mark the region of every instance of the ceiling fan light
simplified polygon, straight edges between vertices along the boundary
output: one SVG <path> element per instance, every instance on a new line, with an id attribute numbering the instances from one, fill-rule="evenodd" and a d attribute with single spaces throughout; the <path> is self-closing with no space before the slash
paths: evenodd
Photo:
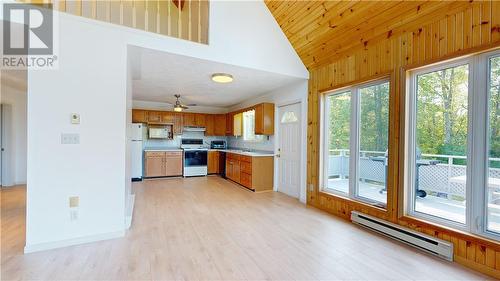
<path id="1" fill-rule="evenodd" d="M 229 83 L 233 81 L 233 76 L 229 74 L 225 73 L 215 73 L 212 75 L 212 79 L 214 82 L 221 83 Z"/>
<path id="2" fill-rule="evenodd" d="M 182 107 L 180 106 L 175 105 L 174 107 L 174 111 L 177 112 L 181 112 L 182 111 Z"/>

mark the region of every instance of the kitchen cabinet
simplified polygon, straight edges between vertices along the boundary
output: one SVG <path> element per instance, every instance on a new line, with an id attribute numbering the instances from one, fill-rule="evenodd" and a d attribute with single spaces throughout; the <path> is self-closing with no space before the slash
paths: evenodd
<path id="1" fill-rule="evenodd" d="M 148 123 L 161 123 L 161 112 L 155 111 L 148 111 Z"/>
<path id="2" fill-rule="evenodd" d="M 207 170 L 208 168 L 208 174 L 215 174 L 219 173 L 219 152 L 217 151 L 208 151 L 208 155 L 207 166 L 208 164 Z"/>
<path id="3" fill-rule="evenodd" d="M 217 136 L 222 136 L 226 135 L 226 115 L 224 114 L 218 114 L 214 116 L 214 135 Z"/>
<path id="4" fill-rule="evenodd" d="M 205 132 L 205 136 L 215 136 L 215 115 L 209 114 L 208 113 L 205 117 L 205 128 L 206 128 Z"/>
<path id="5" fill-rule="evenodd" d="M 166 152 L 165 153 L 165 164 L 166 162 L 165 175 L 168 176 L 179 176 L 183 174 L 183 159 L 182 152 L 180 151 L 168 151 Z"/>
<path id="6" fill-rule="evenodd" d="M 147 117 L 147 112 L 146 110 L 134 109 L 132 111 L 132 123 L 146 123 L 148 122 Z"/>
<path id="7" fill-rule="evenodd" d="M 174 120 L 173 125 L 173 134 L 176 135 L 182 135 L 183 133 L 183 114 L 179 112 L 174 112 L 173 115 Z"/>
<path id="8" fill-rule="evenodd" d="M 182 159 L 182 151 L 147 151 L 145 154 L 145 177 L 149 178 L 152 177 L 178 176 L 182 175 L 182 170 L 183 166 Z"/>
<path id="9" fill-rule="evenodd" d="M 242 136 L 243 128 L 243 113 L 238 113 L 233 116 L 233 136 Z"/>
<path id="10" fill-rule="evenodd" d="M 226 153 L 226 177 L 231 180 L 253 191 L 268 191 L 273 190 L 274 164 L 274 160 L 272 156 L 261 156 L 253 157 L 244 155 L 240 155 L 232 153 Z"/>
<path id="11" fill-rule="evenodd" d="M 194 115 L 195 119 L 195 126 L 201 127 L 205 127 L 206 125 L 206 114 L 199 113 L 195 113 Z"/>
<path id="12" fill-rule="evenodd" d="M 270 103 L 262 103 L 255 106 L 255 135 L 274 135 L 274 104 Z"/>
<path id="13" fill-rule="evenodd" d="M 226 116 L 226 135 L 228 136 L 232 136 L 233 134 L 233 115 L 235 114 L 231 113 L 227 113 Z"/>
<path id="14" fill-rule="evenodd" d="M 195 119 L 195 114 L 193 113 L 183 113 L 183 126 L 196 126 Z"/>
<path id="15" fill-rule="evenodd" d="M 166 124 L 173 124 L 174 122 L 174 116 L 173 112 L 169 112 L 163 111 L 165 112 L 161 112 L 161 123 Z"/>

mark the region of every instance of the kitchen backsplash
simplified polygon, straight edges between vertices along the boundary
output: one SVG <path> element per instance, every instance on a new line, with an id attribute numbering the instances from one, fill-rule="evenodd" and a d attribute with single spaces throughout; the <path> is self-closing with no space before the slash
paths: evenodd
<path id="1" fill-rule="evenodd" d="M 180 136 L 174 136 L 173 140 L 148 139 L 146 134 L 144 137 L 144 148 L 160 148 L 164 147 L 167 148 L 176 147 L 180 147 L 182 138 L 204 139 L 205 145 L 210 147 L 210 142 L 214 140 L 226 140 L 226 137 L 222 137 L 204 136 L 204 132 L 185 132 Z"/>
<path id="2" fill-rule="evenodd" d="M 210 142 L 214 140 L 226 140 L 228 147 L 233 148 L 250 149 L 262 151 L 274 151 L 274 137 L 270 135 L 269 140 L 266 136 L 262 141 L 251 142 L 245 141 L 244 142 L 242 137 L 222 137 L 204 136 L 204 132 L 186 132 L 179 136 L 174 136 L 173 140 L 148 139 L 145 133 L 143 137 L 144 141 L 144 148 L 165 148 L 180 147 L 182 137 L 183 138 L 189 138 L 204 139 L 205 145 L 210 147 Z"/>
<path id="3" fill-rule="evenodd" d="M 263 151 L 274 151 L 274 138 L 273 136 L 269 136 L 269 140 L 266 136 L 263 141 L 243 141 L 243 137 L 228 137 L 227 139 L 228 143 L 228 147 L 235 148 L 249 149 Z"/>

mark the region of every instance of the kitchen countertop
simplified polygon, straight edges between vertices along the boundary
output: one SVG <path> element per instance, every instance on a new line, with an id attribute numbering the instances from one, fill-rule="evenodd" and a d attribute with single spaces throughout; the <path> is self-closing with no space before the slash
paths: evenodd
<path id="1" fill-rule="evenodd" d="M 152 152 L 156 151 L 160 152 L 163 151 L 182 151 L 182 149 L 174 147 L 169 148 L 167 147 L 152 147 L 150 148 L 144 148 L 144 151 L 150 151 Z"/>
<path id="2" fill-rule="evenodd" d="M 211 150 L 224 152 L 228 153 L 232 153 L 242 155 L 254 157 L 274 157 L 274 153 L 269 151 L 245 151 L 237 149 L 211 149 Z"/>

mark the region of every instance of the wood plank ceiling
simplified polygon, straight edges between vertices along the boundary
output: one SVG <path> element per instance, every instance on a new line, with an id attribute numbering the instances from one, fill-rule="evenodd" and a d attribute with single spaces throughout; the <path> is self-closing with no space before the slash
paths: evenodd
<path id="1" fill-rule="evenodd" d="M 443 15 L 443 11 L 448 14 L 453 14 L 470 4 L 469 1 L 299 1 L 265 0 L 267 6 L 307 68 L 310 69 L 333 62 L 346 53 L 359 48 L 365 48 L 377 42 L 419 27 L 428 22 L 433 20 L 434 15 Z"/>

